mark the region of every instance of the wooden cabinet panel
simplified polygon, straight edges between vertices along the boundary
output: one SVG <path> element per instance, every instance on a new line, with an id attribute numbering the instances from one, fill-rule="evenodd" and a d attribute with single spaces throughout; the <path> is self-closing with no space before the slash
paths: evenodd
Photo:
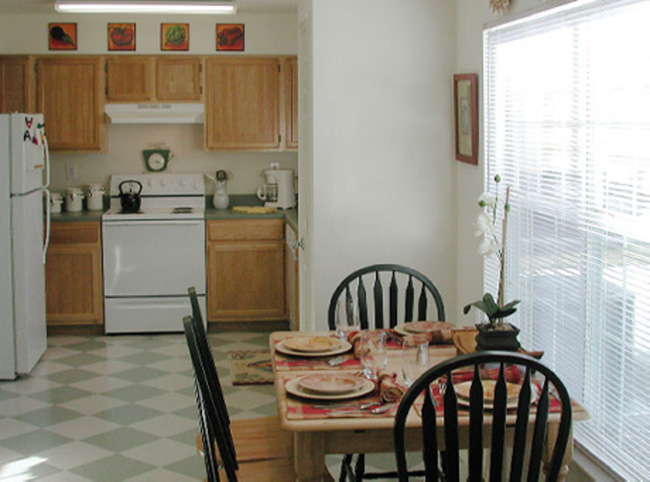
<path id="1" fill-rule="evenodd" d="M 207 149 L 236 150 L 280 150 L 279 73 L 279 59 L 263 57 L 232 57 L 230 58 L 211 58 L 206 61 L 206 117 L 205 121 L 206 145 Z"/>
<path id="2" fill-rule="evenodd" d="M 153 59 L 149 57 L 125 56 L 107 58 L 106 63 L 106 99 L 112 101 L 152 101 L 154 98 L 153 85 Z"/>
<path id="3" fill-rule="evenodd" d="M 5 56 L 0 58 L 0 113 L 25 112 L 23 113 L 33 112 L 34 108 L 33 102 L 34 98 L 33 93 L 33 60 L 27 56 Z"/>
<path id="4" fill-rule="evenodd" d="M 283 271 L 284 245 L 282 241 L 276 242 L 269 241 L 253 243 L 215 243 L 208 247 L 208 266 L 216 268 L 208 271 L 208 316 L 210 321 L 233 320 L 272 320 L 285 319 L 284 300 L 284 275 Z"/>
<path id="5" fill-rule="evenodd" d="M 103 97 L 101 71 L 101 61 L 99 57 L 67 56 L 63 57 L 43 57 L 38 59 L 37 75 L 38 79 L 37 98 L 37 110 L 43 113 L 46 121 L 49 146 L 51 150 L 81 150 L 94 151 L 101 150 L 104 144 L 103 127 Z"/>
<path id="6" fill-rule="evenodd" d="M 169 101 L 201 101 L 201 80 L 202 64 L 200 58 L 190 57 L 160 57 L 156 59 L 156 96 L 158 100 Z"/>
<path id="7" fill-rule="evenodd" d="M 284 106 L 285 110 L 284 117 L 285 133 L 284 140 L 286 149 L 298 149 L 298 63 L 296 57 L 290 57 L 285 60 L 283 69 L 284 73 Z"/>
<path id="8" fill-rule="evenodd" d="M 100 227 L 98 222 L 82 223 L 53 223 L 51 234 L 51 243 L 48 249 L 45 269 L 46 285 L 46 316 L 48 325 L 93 324 L 103 324 L 103 297 L 101 261 Z"/>
<path id="9" fill-rule="evenodd" d="M 284 221 L 279 219 L 271 220 L 255 220 L 211 221 L 207 223 L 208 242 L 207 247 L 207 309 L 209 321 L 274 321 L 287 319 L 285 307 Z"/>

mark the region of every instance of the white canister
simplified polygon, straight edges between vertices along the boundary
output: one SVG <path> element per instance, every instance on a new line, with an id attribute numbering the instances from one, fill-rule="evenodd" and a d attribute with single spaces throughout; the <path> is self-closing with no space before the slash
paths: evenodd
<path id="1" fill-rule="evenodd" d="M 87 202 L 87 206 L 88 210 L 103 210 L 103 201 L 105 190 L 103 184 L 91 184 L 87 186 L 87 192 L 86 196 Z"/>
<path id="2" fill-rule="evenodd" d="M 67 212 L 82 212 L 82 201 L 84 196 L 81 188 L 74 187 L 66 188 L 65 207 Z"/>
<path id="3" fill-rule="evenodd" d="M 50 212 L 53 213 L 61 213 L 62 209 L 63 197 L 61 193 L 57 192 L 51 192 L 50 195 Z"/>

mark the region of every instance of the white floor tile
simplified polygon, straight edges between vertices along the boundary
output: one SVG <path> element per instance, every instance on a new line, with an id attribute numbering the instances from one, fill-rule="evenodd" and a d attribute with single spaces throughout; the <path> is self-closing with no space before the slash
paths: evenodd
<path id="1" fill-rule="evenodd" d="M 187 458 L 196 455 L 195 447 L 168 439 L 159 439 L 155 441 L 123 452 L 122 455 L 159 467 L 162 467 Z"/>
<path id="2" fill-rule="evenodd" d="M 63 436 L 78 440 L 93 436 L 98 434 L 103 433 L 120 428 L 120 425 L 109 421 L 90 416 L 86 416 L 71 421 L 65 422 L 48 427 L 48 430 Z"/>
<path id="3" fill-rule="evenodd" d="M 82 398 L 61 404 L 60 406 L 88 415 L 92 415 L 106 410 L 124 405 L 128 403 L 123 401 L 112 398 L 101 396 L 103 395 L 93 395 L 91 396 Z"/>
<path id="4" fill-rule="evenodd" d="M 169 392 L 162 395 L 149 398 L 137 403 L 138 404 L 159 410 L 165 412 L 173 412 L 185 408 L 195 406 L 195 398 L 173 392 Z"/>
<path id="5" fill-rule="evenodd" d="M 38 430 L 39 427 L 15 419 L 9 418 L 2 418 L 0 421 L 0 440 L 8 439 L 9 438 Z"/>
<path id="6" fill-rule="evenodd" d="M 186 418 L 171 414 L 167 414 L 156 417 L 133 424 L 129 427 L 161 437 L 169 437 L 190 430 L 194 429 L 198 430 L 198 422 Z"/>
<path id="7" fill-rule="evenodd" d="M 63 470 L 69 470 L 79 466 L 110 456 L 112 453 L 99 447 L 79 441 L 75 441 L 43 452 L 37 455 L 47 459 L 47 463 Z"/>

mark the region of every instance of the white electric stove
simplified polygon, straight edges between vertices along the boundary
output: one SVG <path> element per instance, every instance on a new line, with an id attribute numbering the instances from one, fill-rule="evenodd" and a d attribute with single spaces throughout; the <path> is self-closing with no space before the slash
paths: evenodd
<path id="1" fill-rule="evenodd" d="M 110 186 L 110 209 L 102 216 L 104 279 L 105 333 L 178 332 L 183 331 L 182 318 L 191 312 L 187 289 L 195 286 L 203 313 L 205 313 L 205 185 L 203 174 L 139 174 L 139 175 L 112 175 Z M 119 185 L 130 179 L 142 184 L 140 209 L 136 212 L 122 212 Z M 138 192 L 139 186 L 133 182 L 133 192 Z M 122 185 L 125 192 L 131 186 L 127 183 Z"/>

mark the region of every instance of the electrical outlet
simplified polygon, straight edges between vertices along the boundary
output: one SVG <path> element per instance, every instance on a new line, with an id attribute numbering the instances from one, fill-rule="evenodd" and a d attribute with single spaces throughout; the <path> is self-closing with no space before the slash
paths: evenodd
<path id="1" fill-rule="evenodd" d="M 278 162 L 271 162 L 270 164 L 270 168 L 273 169 L 279 169 L 280 165 L 280 163 Z"/>
<path id="2" fill-rule="evenodd" d="M 74 164 L 66 164 L 66 180 L 70 181 L 74 181 L 78 179 L 78 175 L 77 166 Z"/>

